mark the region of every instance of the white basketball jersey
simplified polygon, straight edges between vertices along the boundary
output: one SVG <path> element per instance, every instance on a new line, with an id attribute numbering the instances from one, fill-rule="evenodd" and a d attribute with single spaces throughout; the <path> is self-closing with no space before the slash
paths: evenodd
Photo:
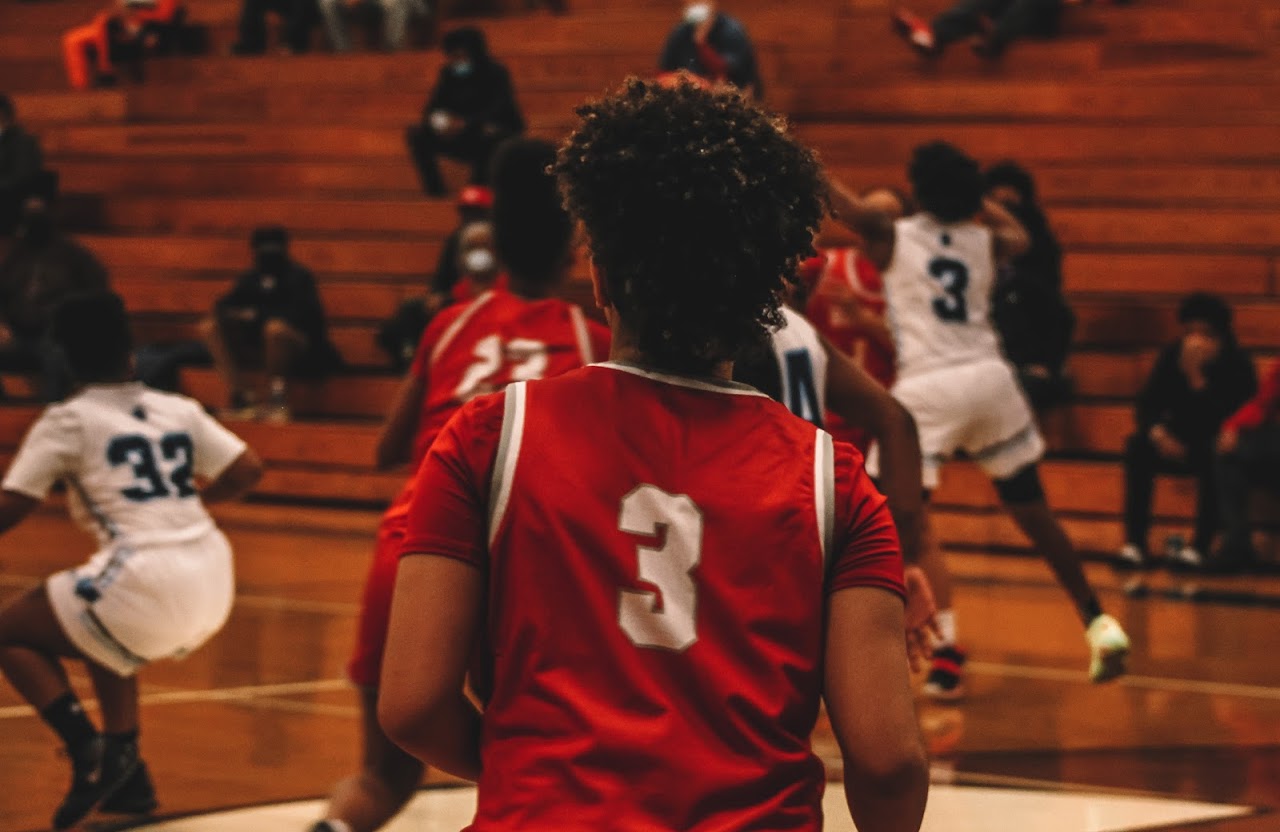
<path id="1" fill-rule="evenodd" d="M 992 231 L 974 221 L 945 225 L 926 212 L 896 221 L 894 255 L 883 275 L 888 317 L 896 341 L 898 377 L 902 378 L 944 367 L 1002 358 L 999 339 L 989 317 L 996 271 Z"/>
<path id="2" fill-rule="evenodd" d="M 178 543 L 195 539 L 215 527 L 196 491 L 195 479 L 215 480 L 246 448 L 245 443 L 210 417 L 199 404 L 185 397 L 150 390 L 140 383 L 93 385 L 63 403 L 49 406 L 29 431 L 5 477 L 2 488 L 44 501 L 55 482 L 66 481 L 72 517 L 104 543 L 127 539 L 131 544 Z"/>
<path id="3" fill-rule="evenodd" d="M 797 312 L 784 306 L 782 310 L 785 324 L 772 335 L 772 344 L 779 369 L 781 401 L 796 415 L 818 426 L 823 426 L 828 358 L 817 331 L 810 322 Z"/>

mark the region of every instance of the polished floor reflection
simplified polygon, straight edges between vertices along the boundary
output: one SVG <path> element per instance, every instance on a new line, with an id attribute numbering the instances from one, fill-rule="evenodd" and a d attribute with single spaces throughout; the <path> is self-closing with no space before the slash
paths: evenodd
<path id="1" fill-rule="evenodd" d="M 1109 610 L 1124 622 L 1136 644 L 1132 676 L 1113 686 L 1091 687 L 1084 676 L 1087 657 L 1079 623 L 1039 562 L 1025 558 L 956 554 L 961 638 L 973 656 L 968 700 L 951 708 L 921 702 L 921 722 L 935 758 L 936 780 L 967 785 L 967 789 L 935 791 L 930 831 L 1001 830 L 988 822 L 997 817 L 1027 818 L 1018 829 L 1105 830 L 1157 826 L 1243 832 L 1280 829 L 1277 815 L 1194 816 L 1168 802 L 1127 804 L 1138 814 L 1100 815 L 1093 808 L 1068 809 L 1053 796 L 1083 793 L 1110 798 L 1176 798 L 1221 806 L 1280 807 L 1280 608 L 1186 601 L 1180 579 L 1153 575 L 1148 598 L 1132 598 L 1121 591 L 1125 579 L 1101 565 L 1090 567 Z M 143 746 L 160 790 L 163 817 L 316 798 L 355 764 L 358 749 L 355 698 L 343 679 L 343 665 L 352 641 L 355 606 L 377 516 L 366 513 L 233 506 L 224 517 L 238 556 L 240 599 L 227 629 L 204 649 L 184 662 L 160 664 L 144 672 Z M 67 772 L 45 727 L 0 682 L 0 832 L 43 829 L 65 785 Z M 57 569 L 80 561 L 88 545 L 60 516 L 42 513 L 0 540 L 0 603 Z M 1280 598 L 1280 579 L 1222 579 L 1199 586 Z M 835 770 L 838 755 L 825 725 L 814 741 Z M 292 814 L 287 822 L 247 826 L 202 826 L 198 829 L 305 828 Z"/>

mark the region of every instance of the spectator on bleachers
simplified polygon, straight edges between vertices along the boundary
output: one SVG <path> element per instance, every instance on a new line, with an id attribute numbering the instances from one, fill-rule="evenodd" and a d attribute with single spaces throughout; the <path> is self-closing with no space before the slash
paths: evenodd
<path id="1" fill-rule="evenodd" d="M 397 51 L 404 47 L 411 15 L 425 14 L 428 8 L 424 0 L 368 0 L 380 6 L 383 24 L 383 48 L 387 51 Z M 350 9 L 356 9 L 369 4 L 364 0 L 319 0 L 319 7 L 331 46 L 337 52 L 349 52 L 352 47 L 344 16 Z"/>
<path id="2" fill-rule="evenodd" d="M 427 303 L 429 310 L 433 313 L 451 302 L 453 290 L 461 275 L 459 265 L 459 242 L 463 229 L 473 223 L 490 220 L 493 203 L 493 193 L 488 187 L 471 185 L 463 188 L 459 193 L 457 203 L 459 223 L 446 239 L 437 263 L 436 269 L 430 284 L 430 291 Z"/>
<path id="3" fill-rule="evenodd" d="M 659 68 L 664 74 L 683 70 L 714 83 L 729 83 L 752 94 L 757 100 L 764 92 L 754 48 L 745 27 L 739 20 L 719 11 L 713 2 L 693 2 L 686 6 L 682 20 L 669 34 L 659 60 Z"/>
<path id="4" fill-rule="evenodd" d="M 5 236 L 12 232 L 18 220 L 22 206 L 27 197 L 36 187 L 41 174 L 43 163 L 40 145 L 35 136 L 25 130 L 17 120 L 16 110 L 11 99 L 6 95 L 0 93 L 0 236 Z"/>
<path id="5" fill-rule="evenodd" d="M 229 51 L 234 55 L 248 56 L 265 54 L 267 46 L 267 32 L 266 15 L 270 12 L 276 13 L 281 19 L 284 30 L 283 50 L 291 54 L 303 54 L 310 50 L 311 31 L 318 16 L 317 0 L 243 0 L 238 26 L 238 38 Z"/>
<path id="6" fill-rule="evenodd" d="M 1127 440 L 1124 455 L 1125 487 L 1124 521 L 1126 542 L 1120 553 L 1121 564 L 1138 567 L 1149 563 L 1148 547 L 1154 479 L 1158 473 L 1189 474 L 1197 478 L 1197 505 L 1194 532 L 1190 543 L 1166 553 L 1173 566 L 1200 568 L 1219 525 L 1214 464 L 1215 441 L 1225 420 L 1255 394 L 1257 387 L 1256 371 L 1249 355 L 1238 346 L 1233 329 L 1231 308 L 1218 296 L 1198 292 L 1183 299 L 1177 315 L 1184 334 L 1161 352 L 1150 375 L 1139 394 L 1136 405 L 1136 433 Z"/>
<path id="7" fill-rule="evenodd" d="M 112 53 L 123 47 L 140 48 L 158 43 L 162 31 L 177 21 L 183 9 L 182 0 L 120 0 L 118 7 L 99 12 L 88 24 L 68 30 L 63 37 L 64 61 L 69 82 L 74 89 L 87 89 L 99 83 L 110 83 L 116 79 L 116 69 Z"/>
<path id="8" fill-rule="evenodd" d="M 483 185 L 488 183 L 490 162 L 496 148 L 505 140 L 524 131 L 524 120 L 517 104 L 508 70 L 491 56 L 483 33 L 472 27 L 462 27 L 446 34 L 441 42 L 446 61 L 440 72 L 435 89 L 423 110 L 421 122 L 406 129 L 406 141 L 426 194 L 438 197 L 446 193 L 438 161 L 440 155 L 467 162 L 471 167 L 470 184 Z"/>
<path id="9" fill-rule="evenodd" d="M 1056 34 L 1064 0 L 960 0 L 929 22 L 904 7 L 899 9 L 893 15 L 894 30 L 918 53 L 929 58 L 941 55 L 951 43 L 969 37 L 974 52 L 983 58 L 998 58 L 1015 39 L 1031 36 L 1047 37 Z"/>
<path id="10" fill-rule="evenodd" d="M 1272 364 L 1256 396 L 1228 419 L 1218 437 L 1217 477 L 1218 497 L 1223 526 L 1223 536 L 1212 565 L 1221 571 L 1232 571 L 1250 566 L 1256 559 L 1250 532 L 1250 495 L 1255 488 L 1262 487 L 1275 491 L 1280 490 L 1280 359 Z"/>
<path id="11" fill-rule="evenodd" d="M 201 332 L 218 371 L 229 390 L 230 418 L 260 418 L 279 424 L 290 420 L 286 394 L 286 379 L 292 376 L 321 376 L 339 367 L 342 361 L 329 339 L 325 314 L 312 273 L 289 257 L 287 232 L 281 227 L 270 226 L 255 229 L 250 240 L 255 263 L 217 303 L 212 316 L 201 323 Z M 259 367 L 265 371 L 266 390 L 253 391 L 246 382 L 243 370 Z M 256 403 L 265 400 L 267 406 L 260 411 Z M 265 392 L 263 399 L 254 394 Z"/>
<path id="12" fill-rule="evenodd" d="M 57 306 L 71 295 L 108 289 L 108 272 L 92 253 L 57 227 L 49 194 L 30 196 L 23 204 L 12 247 L 0 265 L 0 369 L 11 372 L 30 373 L 38 375 L 38 393 L 44 401 L 57 401 L 70 392 L 71 379 L 60 354 L 48 339 L 48 327 Z"/>
<path id="13" fill-rule="evenodd" d="M 985 172 L 987 196 L 1003 205 L 1022 225 L 1030 237 L 1031 248 L 1001 269 L 993 302 L 993 317 L 1002 339 L 1006 355 L 1018 371 L 1020 383 L 1034 406 L 1040 408 L 1063 401 L 1070 394 L 1070 384 L 1065 371 L 1070 344 L 1075 325 L 1075 316 L 1064 296 L 1062 288 L 1062 250 L 1038 202 L 1034 182 L 1028 171 L 1013 162 L 1001 162 Z"/>

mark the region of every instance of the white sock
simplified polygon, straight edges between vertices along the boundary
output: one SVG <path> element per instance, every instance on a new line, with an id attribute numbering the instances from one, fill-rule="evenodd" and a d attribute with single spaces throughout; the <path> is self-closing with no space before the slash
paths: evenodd
<path id="1" fill-rule="evenodd" d="M 936 620 L 941 636 L 935 647 L 942 647 L 955 646 L 957 642 L 957 624 L 954 609 L 939 610 L 936 614 Z"/>

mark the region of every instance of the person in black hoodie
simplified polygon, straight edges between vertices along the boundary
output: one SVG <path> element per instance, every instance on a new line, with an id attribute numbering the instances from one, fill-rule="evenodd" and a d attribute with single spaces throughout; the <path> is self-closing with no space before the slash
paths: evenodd
<path id="1" fill-rule="evenodd" d="M 1062 292 L 1062 250 L 1038 202 L 1034 182 L 1029 172 L 1013 162 L 1001 162 L 985 172 L 987 196 L 1003 205 L 1021 224 L 1030 237 L 1030 248 L 1001 269 L 993 300 L 993 319 L 1001 336 L 1007 358 L 1016 367 L 1021 385 L 1034 406 L 1040 408 L 1061 402 L 1071 394 L 1065 367 L 1075 323 L 1075 317 Z"/>
<path id="2" fill-rule="evenodd" d="M 488 184 L 490 161 L 496 148 L 505 140 L 524 131 L 524 121 L 516 102 L 509 71 L 490 56 L 483 33 L 472 27 L 463 27 L 447 33 L 441 41 L 446 60 L 432 95 L 424 108 L 421 122 L 407 129 L 406 140 L 425 192 L 431 196 L 443 196 L 445 189 L 437 159 L 440 154 L 471 164 L 471 184 Z"/>
<path id="3" fill-rule="evenodd" d="M 1173 566 L 1200 568 L 1219 525 L 1214 472 L 1214 443 L 1224 421 L 1255 394 L 1257 387 L 1256 369 L 1249 355 L 1239 347 L 1232 328 L 1232 311 L 1219 296 L 1197 292 L 1183 299 L 1177 316 L 1183 328 L 1183 336 L 1162 350 L 1150 375 L 1139 394 L 1136 405 L 1137 432 L 1126 442 L 1124 458 L 1125 482 L 1124 519 L 1126 542 L 1119 556 L 1123 565 L 1142 566 L 1148 562 L 1147 539 L 1151 522 L 1151 508 L 1154 478 L 1159 472 L 1195 475 L 1198 488 L 1195 527 L 1191 542 L 1167 553 Z"/>
<path id="4" fill-rule="evenodd" d="M 290 417 L 286 397 L 286 378 L 291 375 L 320 376 L 341 366 L 341 358 L 329 339 L 324 311 L 312 273 L 289 258 L 288 235 L 283 227 L 268 226 L 255 229 L 251 237 L 255 266 L 241 275 L 230 292 L 217 301 L 213 315 L 201 324 L 201 333 L 217 368 L 230 392 L 230 418 L 251 418 L 260 416 L 273 423 L 286 423 Z M 267 410 L 259 412 L 241 371 L 251 365 L 261 365 L 267 374 Z"/>
<path id="5" fill-rule="evenodd" d="M 0 94 L 0 236 L 10 234 L 17 225 L 24 201 L 36 191 L 43 167 L 42 153 L 38 140 L 18 123 L 15 107 L 8 95 Z"/>

